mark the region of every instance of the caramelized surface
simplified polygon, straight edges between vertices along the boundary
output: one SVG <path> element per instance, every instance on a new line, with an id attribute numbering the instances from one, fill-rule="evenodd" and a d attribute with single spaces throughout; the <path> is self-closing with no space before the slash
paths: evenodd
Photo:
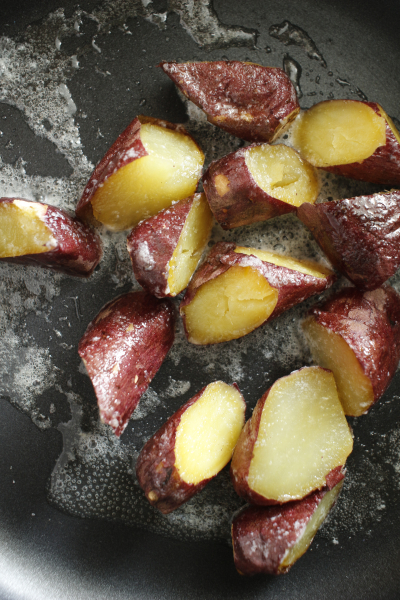
<path id="1" fill-rule="evenodd" d="M 316 322 L 311 316 L 302 324 L 315 362 L 321 366 L 329 369 L 333 372 L 336 382 L 340 399 L 345 413 L 350 416 L 359 416 L 367 411 L 374 401 L 374 395 L 372 386 L 368 377 L 364 375 L 362 368 L 354 352 L 342 337 Z"/>
<path id="2" fill-rule="evenodd" d="M 173 201 L 184 199 L 194 193 L 199 179 L 204 159 L 203 154 L 193 140 L 187 135 L 152 124 L 148 123 L 142 125 L 140 132 L 141 140 L 147 151 L 148 155 L 135 160 L 121 168 L 107 179 L 102 187 L 99 187 L 92 199 L 93 215 L 110 229 L 116 231 L 132 228 L 141 220 L 157 213 L 164 208 L 170 206 Z"/>
<path id="3" fill-rule="evenodd" d="M 238 338 L 252 331 L 263 323 L 273 311 L 276 305 L 278 297 L 278 291 L 271 287 L 264 277 L 256 270 L 250 267 L 233 266 L 220 276 L 203 284 L 197 291 L 193 301 L 182 309 L 186 316 L 186 325 L 189 341 L 198 344 L 208 344 L 227 341 Z"/>
<path id="4" fill-rule="evenodd" d="M 380 116 L 370 107 L 362 102 L 349 100 L 333 100 L 317 104 L 303 114 L 299 120 L 294 133 L 295 144 L 303 156 L 312 164 L 317 167 L 323 167 L 348 164 L 355 162 L 361 162 L 373 154 L 377 148 L 386 144 L 386 126 L 385 119 Z"/>
<path id="5" fill-rule="evenodd" d="M 171 295 L 176 295 L 186 288 L 193 273 L 197 266 L 210 235 L 213 221 L 213 216 L 203 193 L 194 200 L 178 242 L 177 246 L 169 263 L 168 269 L 168 284 Z"/>
<path id="6" fill-rule="evenodd" d="M 295 150 L 282 144 L 270 146 L 266 144 L 253 147 L 246 151 L 245 160 L 248 168 L 258 186 L 271 196 L 295 206 L 299 206 L 304 202 L 314 203 L 318 194 L 319 186 L 317 177 L 312 166 L 306 163 Z"/>
<path id="7" fill-rule="evenodd" d="M 230 460 L 236 443 L 244 424 L 245 403 L 239 391 L 234 387 L 219 381 L 208 385 L 201 397 L 185 411 L 177 428 L 175 448 L 175 464 L 180 476 L 186 483 L 197 484 L 216 475 Z"/>
<path id="8" fill-rule="evenodd" d="M 333 273 L 329 269 L 315 262 L 304 260 L 300 261 L 289 256 L 280 255 L 267 251 L 253 248 L 237 246 L 235 252 L 258 257 L 262 261 L 268 262 L 309 275 L 320 278 L 325 278 Z"/>
<path id="9" fill-rule="evenodd" d="M 46 205 L 31 203 L 20 200 L 15 200 L 11 202 L 0 203 L 0 257 L 2 258 L 44 253 L 56 247 L 57 243 L 50 230 L 41 219 L 46 213 Z"/>
<path id="10" fill-rule="evenodd" d="M 352 437 L 339 400 L 333 374 L 318 367 L 308 367 L 278 380 L 271 388 L 262 413 L 258 435 L 254 448 L 248 476 L 248 482 L 251 489 L 268 499 L 280 502 L 303 498 L 312 491 L 325 485 L 327 475 L 338 466 L 344 465 L 353 445 Z"/>

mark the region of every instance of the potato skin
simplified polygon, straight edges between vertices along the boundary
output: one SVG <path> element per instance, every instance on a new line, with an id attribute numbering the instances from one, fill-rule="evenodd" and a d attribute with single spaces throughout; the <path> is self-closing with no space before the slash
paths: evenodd
<path id="1" fill-rule="evenodd" d="M 160 119 L 139 115 L 128 126 L 118 137 L 97 165 L 90 178 L 76 207 L 76 213 L 82 220 L 89 221 L 95 220 L 93 213 L 91 202 L 97 190 L 107 179 L 121 168 L 137 159 L 144 157 L 148 154 L 141 140 L 141 126 L 147 123 L 151 123 L 160 127 L 183 133 L 189 135 L 183 125 L 171 123 Z"/>
<path id="2" fill-rule="evenodd" d="M 288 503 L 284 505 L 264 507 L 254 506 L 246 506 L 235 515 L 232 524 L 232 541 L 235 565 L 239 573 L 245 575 L 254 575 L 259 573 L 276 575 L 288 572 L 292 565 L 285 567 L 280 566 L 286 554 L 300 539 L 306 527 L 328 490 L 324 489 L 312 493 L 301 500 Z"/>
<path id="3" fill-rule="evenodd" d="M 1 261 L 24 265 L 40 266 L 70 275 L 81 277 L 89 277 L 102 258 L 102 246 L 100 238 L 93 230 L 78 219 L 71 216 L 64 210 L 43 203 L 31 201 L 19 198 L 0 198 L 0 204 L 11 204 L 16 200 L 45 207 L 45 213 L 41 218 L 44 224 L 49 228 L 57 243 L 56 247 L 49 251 L 37 254 L 30 254 L 21 256 L 0 258 Z"/>
<path id="4" fill-rule="evenodd" d="M 197 194 L 179 202 L 138 224 L 127 237 L 127 247 L 131 258 L 133 270 L 137 281 L 148 291 L 158 297 L 170 296 L 168 285 L 168 264 L 175 250 L 187 218 Z"/>
<path id="5" fill-rule="evenodd" d="M 391 192 L 350 198 L 333 202 L 325 202 L 314 205 L 305 202 L 297 210 L 297 216 L 312 233 L 317 242 L 334 266 L 361 290 L 372 290 L 379 287 L 396 272 L 400 264 L 400 190 L 392 190 Z"/>
<path id="6" fill-rule="evenodd" d="M 253 145 L 241 149 L 211 163 L 203 177 L 203 186 L 208 202 L 216 220 L 220 223 L 221 227 L 226 230 L 253 223 L 267 220 L 271 218 L 296 211 L 296 207 L 288 203 L 271 196 L 261 189 L 252 176 L 246 164 L 245 157 L 246 151 Z M 218 183 L 222 181 L 223 185 Z"/>
<path id="7" fill-rule="evenodd" d="M 253 451 L 258 435 L 263 409 L 271 389 L 272 385 L 258 401 L 254 409 L 252 416 L 246 423 L 242 431 L 234 451 L 231 464 L 230 474 L 233 486 L 238 495 L 245 499 L 248 503 L 264 506 L 285 504 L 272 499 L 268 499 L 251 489 L 248 483 L 248 478 L 251 461 L 253 457 Z M 344 478 L 345 472 L 342 466 L 338 466 L 329 473 L 326 478 L 326 485 L 323 489 L 333 489 L 337 483 Z"/>
<path id="8" fill-rule="evenodd" d="M 185 328 L 186 334 L 186 317 L 182 309 L 192 301 L 199 287 L 205 283 L 221 275 L 233 266 L 251 267 L 258 270 L 265 278 L 271 286 L 278 290 L 278 301 L 268 320 L 275 318 L 290 308 L 311 296 L 320 293 L 332 285 L 336 276 L 332 273 L 325 278 L 316 277 L 263 261 L 252 255 L 247 255 L 235 252 L 237 244 L 229 242 L 217 242 L 190 282 L 180 306 L 180 310 Z"/>
<path id="9" fill-rule="evenodd" d="M 147 441 L 139 456 L 136 467 L 136 473 L 139 483 L 151 505 L 158 509 L 162 514 L 167 514 L 176 509 L 205 487 L 212 478 L 204 480 L 197 484 L 189 484 L 182 480 L 175 465 L 175 446 L 177 429 L 183 415 L 203 394 L 207 386 L 204 386 L 194 397 L 189 400 L 167 420 L 165 424 Z M 238 387 L 234 382 L 233 386 L 239 391 Z"/>
<path id="10" fill-rule="evenodd" d="M 102 421 L 110 425 L 118 437 L 123 432 L 131 415 L 150 382 L 160 367 L 174 340 L 175 310 L 170 300 L 160 300 L 146 292 L 131 292 L 121 296 L 105 305 L 98 315 L 89 325 L 78 346 L 78 352 L 85 365 L 94 387 Z"/>
<path id="11" fill-rule="evenodd" d="M 205 112 L 209 122 L 240 138 L 252 142 L 269 142 L 275 139 L 299 113 L 299 104 L 294 86 L 284 71 L 278 68 L 266 67 L 254 63 L 237 61 L 215 61 L 213 62 L 189 62 L 185 63 L 163 62 L 159 65 L 163 70 L 190 100 Z"/>
<path id="12" fill-rule="evenodd" d="M 319 324 L 340 335 L 355 353 L 365 375 L 370 379 L 373 390 L 375 402 L 383 395 L 396 371 L 400 356 L 400 297 L 394 289 L 389 286 L 384 286 L 373 291 L 363 292 L 354 288 L 345 288 L 321 305 L 312 308 L 308 314 Z"/>
<path id="13" fill-rule="evenodd" d="M 360 162 L 353 163 L 328 167 L 324 167 L 324 169 L 333 173 L 351 178 L 369 182 L 391 186 L 400 186 L 400 145 L 388 122 L 386 120 L 386 145 L 377 148 L 375 152 L 368 158 Z M 384 112 L 381 106 L 375 102 L 359 101 L 373 109 L 376 114 L 383 116 Z"/>

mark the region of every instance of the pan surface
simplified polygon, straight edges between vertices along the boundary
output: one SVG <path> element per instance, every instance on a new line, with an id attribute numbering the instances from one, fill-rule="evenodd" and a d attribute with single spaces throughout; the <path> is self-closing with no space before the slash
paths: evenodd
<path id="1" fill-rule="evenodd" d="M 400 596 L 400 425 L 400 376 L 399 372 L 380 402 L 365 416 L 351 420 L 355 444 L 342 493 L 334 511 L 318 533 L 311 547 L 286 576 L 243 578 L 234 569 L 229 538 L 229 520 L 241 503 L 230 487 L 227 469 L 185 506 L 164 518 L 146 504 L 134 476 L 134 462 L 143 444 L 162 422 L 204 385 L 216 379 L 238 383 L 251 410 L 260 396 L 276 379 L 311 362 L 298 325 L 314 298 L 243 339 L 209 348 L 189 347 L 178 324 L 175 344 L 119 441 L 99 421 L 93 389 L 76 352 L 77 345 L 87 326 L 108 300 L 137 287 L 125 247 L 126 235 L 102 232 L 104 259 L 88 282 L 34 268 L 0 264 L 0 600 L 79 599 L 202 599 L 325 600 L 391 600 Z M 302 109 L 329 98 L 361 98 L 380 103 L 399 127 L 400 4 L 395 1 L 304 1 L 170 0 L 83 0 L 48 0 L 38 3 L 21 0 L 1 0 L 0 36 L 0 195 L 38 199 L 73 211 L 92 169 L 118 135 L 138 113 L 184 123 L 206 152 L 206 163 L 239 147 L 243 143 L 208 124 L 198 110 L 182 100 L 167 77 L 155 66 L 162 60 L 195 60 L 240 59 L 286 68 L 298 85 Z M 323 261 L 323 256 L 303 226 L 291 216 L 225 233 L 215 226 L 213 241 L 223 239 Z M 322 197 L 348 197 L 380 189 L 376 186 L 325 176 Z M 397 274 L 389 282 L 400 292 L 400 278 Z"/>

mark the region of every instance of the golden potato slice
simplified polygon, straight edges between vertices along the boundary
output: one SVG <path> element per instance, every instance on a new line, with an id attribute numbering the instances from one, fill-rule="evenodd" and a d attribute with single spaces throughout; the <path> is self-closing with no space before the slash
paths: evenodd
<path id="1" fill-rule="evenodd" d="M 204 155 L 191 137 L 187 134 L 150 123 L 143 123 L 140 130 L 140 139 L 148 154 L 134 160 L 123 166 L 105 180 L 102 186 L 98 187 L 91 200 L 95 218 L 112 230 L 117 231 L 132 228 L 140 221 L 171 205 L 173 201 L 184 199 L 194 193 L 200 176 L 204 159 Z"/>
<path id="2" fill-rule="evenodd" d="M 176 432 L 175 453 L 175 466 L 182 480 L 189 484 L 197 484 L 216 475 L 230 460 L 236 443 L 244 424 L 244 411 L 245 407 L 242 396 L 236 387 L 227 384 L 221 381 L 217 381 L 208 385 L 199 399 L 186 410 L 182 416 Z"/>
<path id="3" fill-rule="evenodd" d="M 297 207 L 304 202 L 314 203 L 318 195 L 319 185 L 317 177 L 313 167 L 302 159 L 296 151 L 289 147 L 282 144 L 274 145 L 263 144 L 249 148 L 245 154 L 245 163 L 253 178 L 259 187 L 270 196 Z"/>
<path id="4" fill-rule="evenodd" d="M 187 287 L 188 283 L 194 272 L 200 259 L 210 235 L 213 219 L 212 214 L 204 194 L 199 194 L 195 199 L 186 220 L 177 245 L 168 266 L 168 287 L 171 295 L 174 296 L 178 294 Z"/>
<path id="5" fill-rule="evenodd" d="M 352 416 L 359 416 L 366 412 L 374 402 L 374 393 L 371 381 L 365 374 L 354 352 L 342 336 L 317 323 L 313 317 L 310 317 L 303 322 L 303 328 L 307 338 L 314 361 L 319 365 L 332 371 L 336 381 L 340 398 L 345 414 Z"/>
<path id="6" fill-rule="evenodd" d="M 198 289 L 193 300 L 181 309 L 186 317 L 185 323 L 189 341 L 198 344 L 211 344 L 236 339 L 249 333 L 266 321 L 275 308 L 278 298 L 278 291 L 272 287 L 261 273 L 251 267 L 233 266 L 220 276 L 205 283 Z"/>
<path id="7" fill-rule="evenodd" d="M 386 125 L 385 118 L 380 116 L 369 106 L 361 101 L 345 100 L 332 100 L 316 104 L 300 117 L 294 131 L 294 141 L 295 145 L 308 162 L 317 167 L 325 167 L 349 164 L 363 161 L 372 155 L 378 147 L 385 146 L 386 142 Z"/>
<path id="8" fill-rule="evenodd" d="M 353 447 L 352 436 L 339 399 L 333 374 L 318 367 L 306 367 L 278 380 L 271 388 L 265 401 L 248 473 L 248 486 L 252 491 L 269 500 L 277 502 L 285 502 L 302 498 L 314 490 L 325 486 L 327 476 L 335 469 L 344 464 Z"/>
<path id="9" fill-rule="evenodd" d="M 253 255 L 264 261 L 309 275 L 320 278 L 325 278 L 333 273 L 331 270 L 318 263 L 312 261 L 295 259 L 289 256 L 281 255 L 271 252 L 248 247 L 236 246 L 235 252 L 249 255 Z"/>
<path id="10" fill-rule="evenodd" d="M 47 252 L 57 246 L 57 242 L 51 231 L 45 224 L 42 219 L 46 213 L 47 206 L 36 203 L 31 203 L 15 199 L 11 202 L 4 202 L 0 203 L 0 258 L 13 257 Z"/>

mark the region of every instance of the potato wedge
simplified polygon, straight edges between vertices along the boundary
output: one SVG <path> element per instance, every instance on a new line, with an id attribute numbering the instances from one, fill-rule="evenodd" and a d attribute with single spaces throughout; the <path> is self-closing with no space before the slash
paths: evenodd
<path id="1" fill-rule="evenodd" d="M 225 230 L 268 219 L 291 212 L 295 212 L 297 207 L 304 202 L 314 203 L 318 196 L 319 184 L 315 169 L 309 164 L 293 149 L 282 144 L 272 145 L 263 144 L 248 146 L 211 163 L 203 178 L 203 186 L 211 209 L 216 219 Z"/>
<path id="2" fill-rule="evenodd" d="M 232 542 L 235 566 L 240 574 L 247 575 L 253 575 L 261 573 L 275 575 L 287 573 L 293 564 L 306 552 L 319 528 L 322 524 L 335 504 L 343 485 L 342 479 L 332 490 L 325 489 L 314 492 L 303 499 L 280 506 L 245 506 L 234 518 L 232 524 Z"/>
<path id="3" fill-rule="evenodd" d="M 305 203 L 298 208 L 297 216 L 310 230 L 318 243 L 336 269 L 362 290 L 372 290 L 379 287 L 396 272 L 400 264 L 400 190 L 392 190 L 389 192 L 357 197 L 331 202 L 325 202 L 313 205 Z"/>
<path id="4" fill-rule="evenodd" d="M 137 461 L 136 472 L 139 483 L 150 503 L 164 514 L 173 511 L 202 489 L 231 459 L 232 453 L 244 424 L 245 402 L 236 384 L 230 385 L 218 380 L 206 386 L 176 412 L 148 441 L 143 448 Z"/>
<path id="5" fill-rule="evenodd" d="M 128 237 L 127 246 L 131 259 L 134 273 L 137 280 L 144 288 L 158 297 L 175 296 L 185 289 L 198 264 L 209 238 L 213 222 L 213 218 L 204 194 L 196 194 L 175 204 L 156 215 L 143 221 L 133 229 Z"/>
<path id="6" fill-rule="evenodd" d="M 369 182 L 393 186 L 400 186 L 400 135 L 392 121 L 379 104 L 357 100 L 329 100 L 316 104 L 301 116 L 295 126 L 293 138 L 294 144 L 306 160 L 315 166 L 337 174 Z"/>
<path id="7" fill-rule="evenodd" d="M 249 502 L 260 505 L 279 504 L 303 498 L 315 490 L 325 488 L 332 489 L 343 477 L 343 467 L 353 447 L 352 436 L 339 399 L 334 378 L 331 372 L 320 367 L 305 367 L 276 381 L 265 393 L 258 402 L 251 418 L 246 424 L 237 443 L 231 463 L 231 476 L 236 492 Z"/>
<path id="8" fill-rule="evenodd" d="M 188 340 L 195 344 L 211 344 L 232 340 L 246 335 L 267 321 L 278 316 L 287 309 L 313 295 L 321 292 L 332 284 L 335 278 L 333 273 L 321 265 L 311 262 L 297 260 L 265 251 L 237 246 L 233 243 L 219 242 L 214 247 L 191 281 L 180 306 L 180 312 L 182 316 Z"/>
<path id="9" fill-rule="evenodd" d="M 294 86 L 284 71 L 278 68 L 266 67 L 251 62 L 231 61 L 216 61 L 212 62 L 163 62 L 159 65 L 185 95 L 205 112 L 209 122 L 242 139 L 254 142 L 271 142 L 283 133 L 299 112 L 299 104 Z"/>
<path id="10" fill-rule="evenodd" d="M 339 394 L 345 413 L 350 416 L 359 416 L 367 412 L 372 405 L 381 397 L 388 386 L 396 371 L 400 356 L 400 297 L 393 288 L 386 286 L 372 291 L 362 292 L 353 288 L 346 288 L 323 304 L 310 309 L 310 315 L 302 324 L 315 362 L 321 366 L 330 369 L 334 374 Z"/>
<path id="11" fill-rule="evenodd" d="M 95 169 L 76 208 L 76 212 L 79 217 L 89 220 L 93 217 L 114 232 L 129 229 L 135 226 L 143 219 L 156 214 L 176 201 L 186 198 L 194 193 L 201 175 L 204 158 L 202 151 L 183 126 L 144 116 L 138 116 L 117 139 Z"/>
<path id="12" fill-rule="evenodd" d="M 175 310 L 170 300 L 160 300 L 146 292 L 130 292 L 106 304 L 97 316 L 89 325 L 78 346 L 78 352 L 83 361 L 93 385 L 96 394 L 101 420 L 110 425 L 117 436 L 121 435 L 140 399 L 160 367 L 174 340 Z"/>
<path id="13" fill-rule="evenodd" d="M 80 277 L 89 277 L 101 259 L 102 253 L 102 248 L 99 236 L 86 225 L 63 210 L 44 203 L 17 198 L 0 198 L 0 260 L 17 264 L 39 266 Z"/>

